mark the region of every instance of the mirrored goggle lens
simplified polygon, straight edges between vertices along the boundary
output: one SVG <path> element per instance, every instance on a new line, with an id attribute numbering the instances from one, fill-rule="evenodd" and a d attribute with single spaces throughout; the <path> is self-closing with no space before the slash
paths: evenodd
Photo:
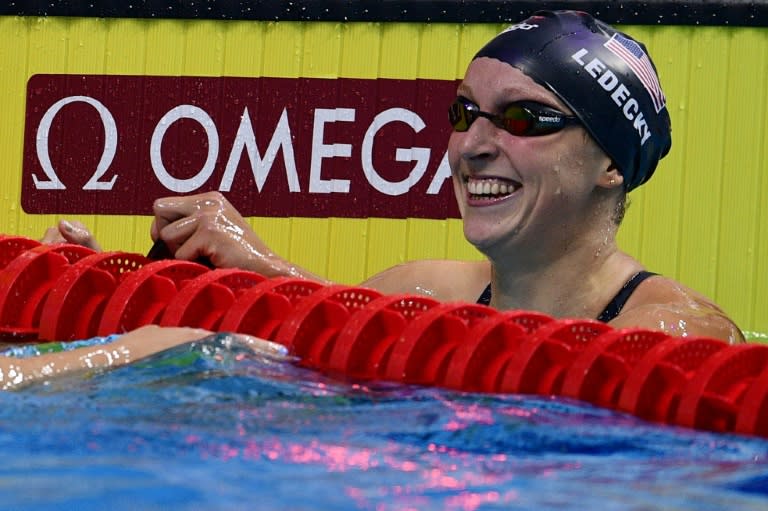
<path id="1" fill-rule="evenodd" d="M 533 133 L 535 128 L 535 117 L 526 109 L 519 105 L 510 105 L 505 111 L 501 118 L 503 122 L 503 128 L 507 131 L 514 135 L 527 135 Z"/>
<path id="2" fill-rule="evenodd" d="M 467 131 L 474 121 L 479 117 L 484 117 L 488 119 L 495 125 L 515 135 L 527 135 L 535 130 L 536 118 L 525 108 L 519 105 L 511 105 L 504 111 L 503 115 L 499 116 L 480 111 L 477 106 L 460 98 L 453 102 L 449 108 L 449 120 L 454 130 L 461 132 Z"/>
<path id="3" fill-rule="evenodd" d="M 468 130 L 470 125 L 474 121 L 476 117 L 470 109 L 470 105 L 467 104 L 459 99 L 458 99 L 453 102 L 449 108 L 449 121 L 455 131 L 463 132 Z"/>
<path id="4" fill-rule="evenodd" d="M 569 117 L 551 108 L 529 102 L 509 105 L 502 115 L 496 115 L 481 111 L 477 106 L 463 98 L 457 98 L 449 108 L 449 119 L 455 131 L 467 131 L 474 121 L 479 117 L 484 117 L 488 119 L 495 125 L 516 136 L 535 136 L 553 133 L 562 129 L 569 122 L 577 122 L 575 118 Z"/>

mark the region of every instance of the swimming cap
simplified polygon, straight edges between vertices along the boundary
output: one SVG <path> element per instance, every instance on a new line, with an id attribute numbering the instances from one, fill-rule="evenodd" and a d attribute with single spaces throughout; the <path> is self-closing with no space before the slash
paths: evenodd
<path id="1" fill-rule="evenodd" d="M 624 177 L 625 189 L 629 191 L 646 182 L 654 172 L 659 160 L 669 152 L 671 145 L 671 122 L 655 68 L 642 43 L 583 12 L 575 11 L 539 11 L 526 20 L 508 28 L 492 40 L 477 53 L 475 58 L 490 57 L 515 67 L 554 93 L 571 109 L 594 139 L 612 159 Z"/>

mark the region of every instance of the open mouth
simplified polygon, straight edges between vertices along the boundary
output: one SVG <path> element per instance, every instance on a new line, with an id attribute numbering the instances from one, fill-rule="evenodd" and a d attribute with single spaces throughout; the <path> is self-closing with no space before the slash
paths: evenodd
<path id="1" fill-rule="evenodd" d="M 509 180 L 504 180 L 497 178 L 484 178 L 482 179 L 470 177 L 465 180 L 470 200 L 495 200 L 509 196 L 521 187 L 520 183 Z"/>

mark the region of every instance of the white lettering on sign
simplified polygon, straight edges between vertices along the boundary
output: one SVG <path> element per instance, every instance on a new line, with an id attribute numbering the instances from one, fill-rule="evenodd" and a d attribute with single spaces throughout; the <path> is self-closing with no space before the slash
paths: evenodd
<path id="1" fill-rule="evenodd" d="M 435 195 L 439 194 L 443 184 L 446 180 L 450 180 L 452 176 L 447 151 L 446 151 L 431 182 L 426 194 Z"/>
<path id="2" fill-rule="evenodd" d="M 151 167 L 158 180 L 167 190 L 178 193 L 191 193 L 203 187 L 213 175 L 220 150 L 219 134 L 214 119 L 203 109 L 195 105 L 181 104 L 165 113 L 154 128 L 150 141 L 149 154 Z M 240 162 L 246 153 L 257 189 L 261 192 L 279 153 L 282 152 L 288 188 L 291 192 L 302 192 L 294 151 L 292 134 L 287 109 L 283 109 L 263 156 L 259 149 L 248 107 L 243 111 L 218 189 L 224 192 L 230 191 Z M 394 158 L 399 163 L 413 162 L 413 166 L 406 177 L 398 181 L 387 180 L 374 167 L 373 157 L 376 138 L 382 128 L 393 123 L 404 123 L 417 134 L 427 126 L 419 115 L 405 108 L 390 108 L 376 115 L 364 135 L 361 144 L 361 164 L 364 177 L 373 188 L 386 195 L 399 196 L 407 193 L 426 175 L 431 153 L 428 147 L 396 148 Z M 111 190 L 118 176 L 114 174 L 108 182 L 99 180 L 109 171 L 118 146 L 118 130 L 114 118 L 107 107 L 96 99 L 86 96 L 70 96 L 57 101 L 44 114 L 37 129 L 36 144 L 37 156 L 47 180 L 32 174 L 36 189 L 44 190 L 65 190 L 66 186 L 57 175 L 51 163 L 48 140 L 52 123 L 62 108 L 71 103 L 81 102 L 91 105 L 99 114 L 105 133 L 102 155 L 95 171 L 83 188 L 85 190 Z M 323 177 L 322 166 L 325 159 L 351 156 L 353 145 L 348 143 L 326 143 L 325 138 L 325 124 L 337 122 L 355 122 L 356 110 L 348 108 L 323 109 L 318 107 L 314 112 L 313 134 L 308 187 L 310 193 L 350 193 L 350 180 Z M 174 124 L 183 119 L 194 121 L 203 128 L 208 148 L 205 163 L 191 178 L 174 177 L 166 168 L 162 154 L 163 141 L 168 131 Z M 446 180 L 452 178 L 446 151 L 426 192 L 432 196 L 438 194 Z"/>
<path id="3" fill-rule="evenodd" d="M 178 105 L 163 116 L 156 127 L 151 139 L 150 150 L 150 159 L 152 168 L 159 181 L 169 190 L 179 193 L 186 193 L 194 191 L 204 185 L 213 174 L 219 149 L 219 138 L 217 129 L 211 117 L 202 109 L 193 105 Z M 197 122 L 204 128 L 208 141 L 208 155 L 202 169 L 193 177 L 186 179 L 179 179 L 172 176 L 168 173 L 163 163 L 161 151 L 163 139 L 168 129 L 173 123 L 186 118 Z"/>
<path id="4" fill-rule="evenodd" d="M 51 125 L 58 112 L 66 105 L 77 102 L 82 102 L 90 105 L 95 108 L 100 117 L 105 133 L 105 139 L 102 155 L 94 173 L 89 180 L 83 187 L 84 190 L 112 190 L 117 177 L 113 176 L 111 180 L 106 182 L 99 180 L 108 170 L 115 156 L 118 141 L 117 128 L 115 121 L 111 113 L 102 103 L 95 99 L 87 96 L 71 96 L 59 100 L 50 107 L 43 116 L 38 127 L 36 137 L 36 153 L 42 169 L 48 179 L 44 180 L 40 179 L 33 173 L 32 177 L 36 188 L 46 190 L 64 190 L 66 187 L 56 173 L 51 163 L 48 143 Z"/>
<path id="5" fill-rule="evenodd" d="M 263 158 L 261 156 L 256 141 L 255 135 L 247 106 L 242 114 L 241 120 L 219 189 L 221 191 L 230 191 L 232 186 L 236 170 L 244 149 L 246 150 L 251 164 L 251 169 L 258 191 L 261 192 L 277 156 L 279 150 L 282 149 L 286 172 L 288 185 L 290 192 L 301 192 L 287 112 L 284 108 Z"/>
<path id="6" fill-rule="evenodd" d="M 391 108 L 377 115 L 364 135 L 362 146 L 362 167 L 367 180 L 374 188 L 382 193 L 392 196 L 397 196 L 407 193 L 415 183 L 419 182 L 425 173 L 429 162 L 430 149 L 421 147 L 403 148 L 396 148 L 395 159 L 399 162 L 405 162 L 414 161 L 415 165 L 407 177 L 400 181 L 394 182 L 384 179 L 376 170 L 373 164 L 373 148 L 375 137 L 381 128 L 390 123 L 397 122 L 405 123 L 418 133 L 426 126 L 422 119 L 412 111 L 401 108 Z"/>
<path id="7" fill-rule="evenodd" d="M 323 179 L 321 175 L 322 165 L 322 160 L 326 158 L 341 157 L 351 157 L 352 144 L 325 144 L 323 140 L 325 124 L 338 121 L 351 122 L 355 120 L 355 110 L 346 108 L 327 109 L 319 108 L 315 110 L 312 141 L 312 154 L 310 168 L 309 193 L 349 193 L 349 180 L 335 179 Z"/>

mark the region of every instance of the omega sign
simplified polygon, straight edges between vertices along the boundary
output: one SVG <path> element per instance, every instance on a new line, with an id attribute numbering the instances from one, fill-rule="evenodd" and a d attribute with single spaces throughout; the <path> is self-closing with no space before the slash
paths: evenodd
<path id="1" fill-rule="evenodd" d="M 450 132 L 445 110 L 455 95 L 455 81 L 429 80 L 115 76 L 95 75 L 35 75 L 28 81 L 21 205 L 27 213 L 94 214 L 151 214 L 152 200 L 162 196 L 220 190 L 246 216 L 262 216 L 432 218 L 458 217 L 445 153 Z"/>

